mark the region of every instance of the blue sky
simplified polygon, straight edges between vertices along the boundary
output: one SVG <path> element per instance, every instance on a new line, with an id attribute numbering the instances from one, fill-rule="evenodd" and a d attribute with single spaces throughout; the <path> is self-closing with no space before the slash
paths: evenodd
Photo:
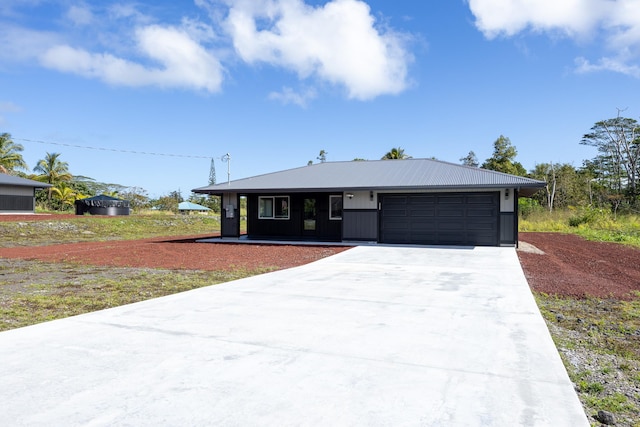
<path id="1" fill-rule="evenodd" d="M 102 182 L 141 187 L 153 198 L 179 189 L 186 198 L 192 188 L 208 185 L 210 158 L 214 156 L 218 183 L 227 179 L 227 164 L 219 159 L 230 152 L 232 180 L 305 165 L 325 149 L 328 161 L 349 161 L 355 158 L 378 159 L 393 147 L 402 147 L 408 155 L 457 162 L 472 149 L 482 161 L 491 155 L 493 142 L 501 135 L 509 137 L 518 150 L 518 160 L 529 170 L 537 163 L 553 161 L 578 165 L 597 154 L 578 142 L 596 121 L 616 116 L 619 107 L 625 117 L 640 118 L 640 0 L 500 0 L 360 1 L 356 0 L 308 1 L 297 0 L 93 1 L 2 0 L 0 16 L 0 132 L 8 132 L 25 147 L 23 155 L 31 169 L 48 152 L 60 152 L 73 174 L 88 176 Z M 186 156 L 149 155 L 141 152 Z"/>

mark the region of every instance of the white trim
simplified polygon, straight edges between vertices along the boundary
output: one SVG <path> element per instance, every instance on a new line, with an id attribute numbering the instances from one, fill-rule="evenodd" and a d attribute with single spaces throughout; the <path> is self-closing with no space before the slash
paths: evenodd
<path id="1" fill-rule="evenodd" d="M 341 220 L 343 219 L 342 212 L 343 210 L 344 212 L 344 199 L 342 195 L 329 195 L 329 220 L 333 220 L 336 221 Z M 331 215 L 333 214 L 332 210 L 333 206 L 332 199 L 334 198 L 339 198 L 341 201 L 342 208 L 341 209 L 341 213 L 340 217 L 336 216 Z"/>

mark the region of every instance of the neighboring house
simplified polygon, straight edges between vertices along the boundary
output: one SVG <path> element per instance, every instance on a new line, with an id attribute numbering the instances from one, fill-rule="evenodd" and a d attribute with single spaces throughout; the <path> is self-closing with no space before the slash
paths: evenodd
<path id="1" fill-rule="evenodd" d="M 239 200 L 241 196 L 247 197 L 247 234 L 249 239 L 265 239 L 335 241 L 364 241 L 391 244 L 453 245 L 460 246 L 493 246 L 517 244 L 517 200 L 519 196 L 529 196 L 544 186 L 545 182 L 483 169 L 428 159 L 326 162 L 194 189 L 195 193 L 218 195 L 222 197 L 221 237 L 240 237 Z"/>
<path id="2" fill-rule="evenodd" d="M 49 184 L 0 173 L 0 213 L 25 214 L 31 214 L 35 213 L 35 195 L 36 190 L 53 187 Z"/>
<path id="3" fill-rule="evenodd" d="M 194 203 L 186 201 L 184 202 L 179 203 L 178 208 L 179 212 L 182 213 L 198 212 L 200 213 L 210 211 L 211 209 L 207 207 Z"/>

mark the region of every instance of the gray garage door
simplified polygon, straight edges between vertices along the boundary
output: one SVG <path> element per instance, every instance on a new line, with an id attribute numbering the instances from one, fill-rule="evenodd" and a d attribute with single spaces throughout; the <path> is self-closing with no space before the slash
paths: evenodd
<path id="1" fill-rule="evenodd" d="M 392 243 L 438 245 L 491 246 L 497 246 L 499 238 L 499 193 L 495 192 L 485 193 L 446 193 L 424 194 L 381 194 L 380 241 L 383 243 Z"/>

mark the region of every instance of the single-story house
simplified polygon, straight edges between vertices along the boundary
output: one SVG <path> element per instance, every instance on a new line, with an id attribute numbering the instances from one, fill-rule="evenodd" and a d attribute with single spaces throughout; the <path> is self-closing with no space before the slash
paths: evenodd
<path id="1" fill-rule="evenodd" d="M 178 211 L 181 213 L 199 212 L 200 213 L 206 212 L 211 210 L 210 208 L 194 203 L 186 201 L 178 203 Z"/>
<path id="2" fill-rule="evenodd" d="M 35 213 L 35 195 L 36 190 L 52 187 L 52 185 L 11 175 L 0 173 L 0 213 L 23 214 L 31 214 Z"/>
<path id="3" fill-rule="evenodd" d="M 518 197 L 531 195 L 544 186 L 545 182 L 488 170 L 429 159 L 328 162 L 193 189 L 195 193 L 218 195 L 222 197 L 221 237 L 240 237 L 239 203 L 241 195 L 247 199 L 247 238 L 252 239 L 265 239 L 333 241 L 339 242 L 364 241 L 391 244 L 405 244 L 483 246 L 516 245 L 518 240 Z"/>

